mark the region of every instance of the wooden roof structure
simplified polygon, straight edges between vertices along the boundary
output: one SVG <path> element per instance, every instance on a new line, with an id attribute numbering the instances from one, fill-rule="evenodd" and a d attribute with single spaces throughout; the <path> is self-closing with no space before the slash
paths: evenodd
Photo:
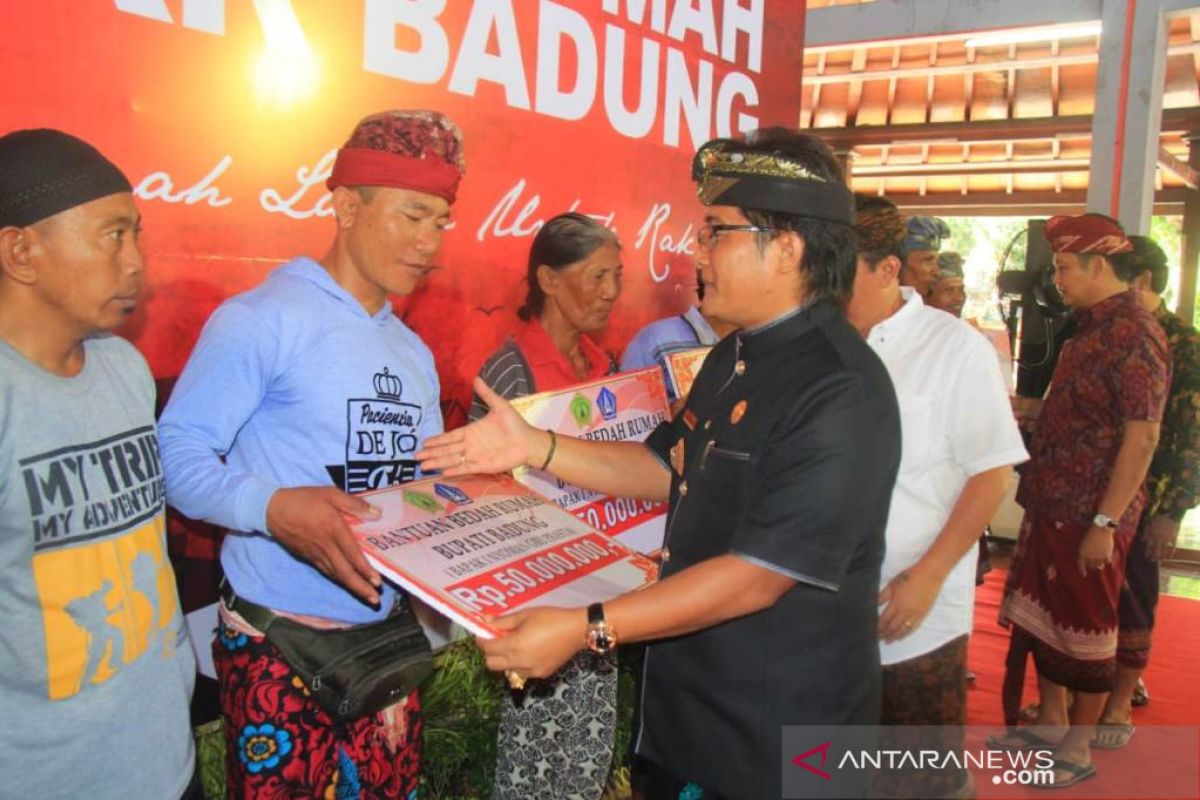
<path id="1" fill-rule="evenodd" d="M 903 206 L 945 215 L 1078 213 L 1084 208 L 1092 158 L 1092 117 L 1095 102 L 1100 42 L 1098 21 L 1000 31 L 944 33 L 910 38 L 805 46 L 800 126 L 820 134 L 848 159 L 854 190 L 887 195 Z M 1154 203 L 1155 213 L 1182 213 L 1186 188 L 1198 186 L 1196 175 L 1188 166 L 1188 132 L 1200 131 L 1200 8 L 1170 19 Z M 857 4 L 874 0 L 809 0 L 808 9 Z"/>

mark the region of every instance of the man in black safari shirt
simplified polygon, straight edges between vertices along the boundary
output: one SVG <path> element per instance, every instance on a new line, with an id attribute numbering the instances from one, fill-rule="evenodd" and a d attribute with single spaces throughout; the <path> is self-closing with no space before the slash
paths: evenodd
<path id="1" fill-rule="evenodd" d="M 854 281 L 853 201 L 835 159 L 818 138 L 773 128 L 738 140 L 715 140 L 701 147 L 692 166 L 700 200 L 708 207 L 696 254 L 705 288 L 703 310 L 742 328 L 713 348 L 680 414 L 657 429 L 645 444 L 589 442 L 533 429 L 481 383 L 475 388 L 493 409 L 486 419 L 428 441 L 422 466 L 459 474 L 507 470 L 521 463 L 547 469 L 561 479 L 611 494 L 670 501 L 661 580 L 647 588 L 586 609 L 538 608 L 499 619 L 509 634 L 481 644 L 490 666 L 521 677 L 547 677 L 585 645 L 603 653 L 616 642 L 648 641 L 637 752 L 652 763 L 645 796 L 752 798 L 781 797 L 782 749 L 784 725 L 870 725 L 878 723 L 880 693 L 876 602 L 889 500 L 899 460 L 900 438 L 896 399 L 885 369 L 839 310 Z M 838 784 L 839 796 L 865 796 L 866 785 Z"/>

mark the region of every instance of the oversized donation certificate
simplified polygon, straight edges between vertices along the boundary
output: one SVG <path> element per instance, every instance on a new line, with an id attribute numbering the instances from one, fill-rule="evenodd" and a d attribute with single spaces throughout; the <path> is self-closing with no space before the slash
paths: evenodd
<path id="1" fill-rule="evenodd" d="M 712 348 L 708 346 L 673 352 L 667 355 L 667 369 L 674 393 L 676 398 L 686 398 L 708 354 Z"/>
<path id="2" fill-rule="evenodd" d="M 600 534 L 507 475 L 424 479 L 359 495 L 381 511 L 379 520 L 353 524 L 352 529 L 369 561 L 383 575 L 477 635 L 490 638 L 497 633 L 485 618 L 527 607 L 544 606 L 576 607 L 600 602 L 646 585 L 658 576 L 655 562 Z"/>
<path id="3" fill-rule="evenodd" d="M 579 438 L 606 441 L 643 441 L 667 415 L 669 410 L 661 371 L 656 366 L 559 390 L 526 396 L 509 402 L 532 425 Z M 661 548 L 665 527 L 665 504 L 604 495 L 563 482 L 546 472 L 523 467 L 513 471 L 516 479 L 582 520 L 589 526 L 642 553 L 652 553 Z"/>

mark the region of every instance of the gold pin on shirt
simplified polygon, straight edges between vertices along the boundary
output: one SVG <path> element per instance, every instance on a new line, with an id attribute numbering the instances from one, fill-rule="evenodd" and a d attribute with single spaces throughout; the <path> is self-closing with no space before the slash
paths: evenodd
<path id="1" fill-rule="evenodd" d="M 730 423 L 736 425 L 741 421 L 745 415 L 748 405 L 747 400 L 739 400 L 733 407 L 730 413 Z"/>
<path id="2" fill-rule="evenodd" d="M 672 467 L 678 475 L 682 476 L 684 474 L 685 462 L 685 444 L 682 438 L 670 449 L 670 462 Z"/>

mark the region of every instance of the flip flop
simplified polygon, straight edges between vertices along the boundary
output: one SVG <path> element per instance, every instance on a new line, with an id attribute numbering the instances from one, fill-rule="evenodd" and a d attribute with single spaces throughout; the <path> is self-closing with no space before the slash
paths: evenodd
<path id="1" fill-rule="evenodd" d="M 1135 731 L 1135 727 L 1128 723 L 1099 723 L 1089 745 L 1098 749 L 1120 749 L 1127 745 Z"/>
<path id="2" fill-rule="evenodd" d="M 1032 703 L 1021 708 L 1019 712 L 1019 719 L 1023 722 L 1032 722 L 1036 720 L 1040 711 L 1040 703 Z M 1068 711 L 1073 706 L 1074 696 L 1072 693 L 1068 698 Z M 1138 695 L 1135 692 L 1133 705 L 1139 705 L 1137 699 Z M 1144 705 L 1149 701 L 1146 699 L 1140 705 Z"/>
<path id="3" fill-rule="evenodd" d="M 1026 728 L 1021 728 L 1012 731 L 1002 736 L 989 736 L 986 741 L 988 746 L 993 749 L 1009 751 L 1022 751 L 1053 750 L 1058 747 L 1060 743 L 1050 741 Z M 1005 739 L 1018 739 L 1019 743 L 1006 742 Z"/>
<path id="4" fill-rule="evenodd" d="M 1051 783 L 1032 783 L 1029 788 L 1048 789 L 1061 789 L 1073 786 L 1095 776 L 1097 772 L 1094 763 L 1084 766 L 1071 762 L 1055 758 L 1051 769 L 1068 773 L 1070 777 L 1064 781 L 1055 781 Z"/>
<path id="5" fill-rule="evenodd" d="M 1140 707 L 1148 705 L 1150 701 L 1150 696 L 1143 680 L 1139 678 L 1131 699 L 1131 705 L 1135 707 Z"/>

